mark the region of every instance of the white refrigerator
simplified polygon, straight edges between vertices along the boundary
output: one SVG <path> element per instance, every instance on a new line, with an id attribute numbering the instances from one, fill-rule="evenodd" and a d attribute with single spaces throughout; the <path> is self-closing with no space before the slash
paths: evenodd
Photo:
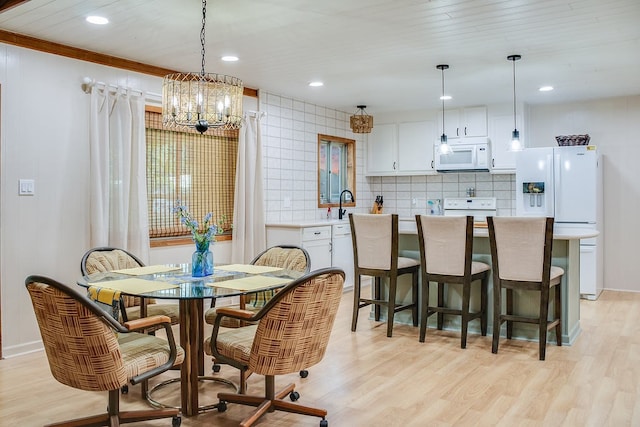
<path id="1" fill-rule="evenodd" d="M 554 216 L 555 230 L 568 228 L 595 229 L 600 233 L 597 237 L 580 240 L 580 291 L 583 298 L 596 300 L 603 289 L 603 240 L 602 236 L 603 214 L 602 183 L 603 172 L 601 159 L 595 146 L 570 146 L 560 147 L 528 148 L 516 154 L 516 216 Z"/>

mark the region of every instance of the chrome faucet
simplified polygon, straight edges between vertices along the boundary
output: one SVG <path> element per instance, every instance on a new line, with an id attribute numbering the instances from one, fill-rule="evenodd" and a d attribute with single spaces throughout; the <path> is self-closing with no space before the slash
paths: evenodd
<path id="1" fill-rule="evenodd" d="M 345 189 L 340 193 L 339 200 L 339 204 L 338 219 L 341 220 L 343 219 L 343 215 L 346 213 L 346 209 L 342 209 L 342 205 L 343 195 L 344 193 L 348 193 L 350 195 L 352 203 L 353 202 L 355 202 L 355 199 L 351 191 L 347 189 Z"/>

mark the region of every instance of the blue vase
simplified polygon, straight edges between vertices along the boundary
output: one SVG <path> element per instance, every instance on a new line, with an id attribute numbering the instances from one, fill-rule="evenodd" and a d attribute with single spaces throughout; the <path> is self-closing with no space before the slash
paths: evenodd
<path id="1" fill-rule="evenodd" d="M 196 250 L 192 256 L 192 277 L 202 277 L 207 276 L 213 274 L 214 267 L 213 260 L 213 255 L 209 248 L 210 241 L 205 241 L 207 242 L 196 243 Z"/>

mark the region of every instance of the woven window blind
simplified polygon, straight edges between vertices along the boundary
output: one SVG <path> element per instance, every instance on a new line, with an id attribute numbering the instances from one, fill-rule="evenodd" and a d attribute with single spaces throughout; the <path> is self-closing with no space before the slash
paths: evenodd
<path id="1" fill-rule="evenodd" d="M 230 231 L 233 215 L 235 175 L 238 141 L 238 131 L 209 130 L 207 134 L 202 135 L 194 130 L 179 130 L 163 128 L 161 112 L 147 108 L 145 112 L 148 204 L 150 228 L 150 238 L 190 235 L 190 231 L 183 226 L 172 211 L 177 201 L 186 206 L 193 217 L 201 224 L 206 213 L 211 212 L 216 223 L 220 224 L 226 231 Z"/>

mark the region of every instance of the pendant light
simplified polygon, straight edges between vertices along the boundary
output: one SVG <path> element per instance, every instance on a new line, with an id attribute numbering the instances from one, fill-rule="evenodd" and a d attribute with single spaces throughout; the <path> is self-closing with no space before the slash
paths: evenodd
<path id="1" fill-rule="evenodd" d="M 441 98 L 442 104 L 442 126 L 443 132 L 440 138 L 439 153 L 442 154 L 449 154 L 452 152 L 451 148 L 448 143 L 447 138 L 445 131 L 445 111 L 444 107 L 445 93 L 444 74 L 444 70 L 448 69 L 449 65 L 445 64 L 441 64 L 436 66 L 437 69 L 441 70 L 442 78 L 442 94 Z"/>
<path id="2" fill-rule="evenodd" d="M 358 111 L 350 117 L 350 126 L 353 133 L 371 133 L 373 125 L 373 117 L 367 114 L 365 110 L 366 105 L 358 105 L 357 107 Z"/>
<path id="3" fill-rule="evenodd" d="M 242 124 L 242 112 L 243 82 L 239 78 L 219 74 L 205 73 L 205 35 L 206 13 L 206 0 L 202 0 L 202 24 L 200 36 L 201 46 L 201 73 L 176 73 L 165 76 L 163 80 L 163 93 L 162 98 L 163 122 L 166 126 L 188 128 L 194 128 L 202 134 L 210 128 L 218 128 L 226 130 L 239 129 Z"/>
<path id="4" fill-rule="evenodd" d="M 511 141 L 509 147 L 509 151 L 522 151 L 523 147 L 520 138 L 519 132 L 516 125 L 516 79 L 515 62 L 521 59 L 521 55 L 510 55 L 506 58 L 513 62 L 513 109 L 514 125 L 514 129 L 512 132 Z"/>

